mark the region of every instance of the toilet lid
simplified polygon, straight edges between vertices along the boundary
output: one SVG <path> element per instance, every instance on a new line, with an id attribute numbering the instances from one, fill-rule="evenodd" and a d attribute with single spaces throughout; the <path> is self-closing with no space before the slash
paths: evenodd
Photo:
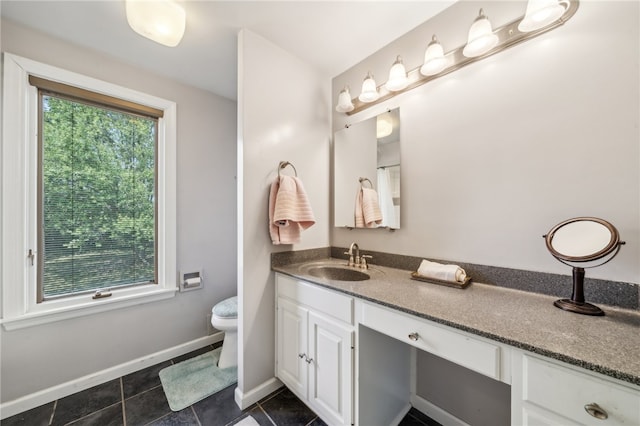
<path id="1" fill-rule="evenodd" d="M 235 296 L 224 300 L 218 303 L 213 307 L 212 312 L 215 316 L 222 318 L 237 318 L 237 296 Z"/>

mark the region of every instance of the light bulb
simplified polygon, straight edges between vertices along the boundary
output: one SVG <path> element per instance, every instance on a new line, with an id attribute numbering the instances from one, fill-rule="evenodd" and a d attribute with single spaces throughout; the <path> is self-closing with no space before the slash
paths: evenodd
<path id="1" fill-rule="evenodd" d="M 463 50 L 463 55 L 467 57 L 475 57 L 483 55 L 495 47 L 499 40 L 497 35 L 493 34 L 491 23 L 484 14 L 483 9 L 480 9 L 478 16 L 470 28 L 468 36 L 468 41 Z"/>
<path id="2" fill-rule="evenodd" d="M 354 108 L 348 86 L 339 93 L 338 104 L 335 109 L 338 112 L 344 113 L 352 111 Z"/>
<path id="3" fill-rule="evenodd" d="M 408 79 L 406 70 L 402 60 L 400 56 L 398 55 L 396 60 L 390 69 L 389 76 L 388 80 L 386 84 L 386 88 L 391 91 L 398 91 L 403 89 L 407 87 L 408 83 Z"/>
<path id="4" fill-rule="evenodd" d="M 424 62 L 420 70 L 421 75 L 429 76 L 437 74 L 444 70 L 447 66 L 448 62 L 444 55 L 444 51 L 442 46 L 435 35 L 433 35 L 432 40 L 428 45 L 424 57 Z"/>
<path id="5" fill-rule="evenodd" d="M 518 25 L 518 30 L 522 32 L 531 32 L 549 25 L 559 19 L 569 7 L 568 1 L 548 0 L 529 0 L 524 18 Z"/>
<path id="6" fill-rule="evenodd" d="M 362 89 L 361 93 L 358 98 L 361 101 L 367 103 L 375 101 L 379 98 L 379 94 L 377 90 L 377 86 L 373 76 L 369 71 L 362 84 Z"/>

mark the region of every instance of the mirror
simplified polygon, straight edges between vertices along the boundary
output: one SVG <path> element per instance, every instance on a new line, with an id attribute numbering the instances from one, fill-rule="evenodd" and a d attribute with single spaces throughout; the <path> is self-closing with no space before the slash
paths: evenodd
<path id="1" fill-rule="evenodd" d="M 597 306 L 585 302 L 584 295 L 584 279 L 585 273 L 584 268 L 599 266 L 609 262 L 618 252 L 623 242 L 619 240 L 619 234 L 616 228 L 610 223 L 602 219 L 590 217 L 579 217 L 564 221 L 552 228 L 550 232 L 544 236 L 547 248 L 556 259 L 563 263 L 573 267 L 573 291 L 571 299 L 561 299 L 554 302 L 555 307 L 572 312 L 588 315 L 604 315 L 603 311 Z M 587 267 L 586 262 L 592 262 Z"/>
<path id="2" fill-rule="evenodd" d="M 400 128 L 399 109 L 397 108 L 363 121 L 349 126 L 336 132 L 334 136 L 334 214 L 335 226 L 352 228 L 357 227 L 400 229 Z M 361 211 L 364 220 L 356 220 Z M 373 197 L 377 203 L 377 211 L 373 201 Z"/>

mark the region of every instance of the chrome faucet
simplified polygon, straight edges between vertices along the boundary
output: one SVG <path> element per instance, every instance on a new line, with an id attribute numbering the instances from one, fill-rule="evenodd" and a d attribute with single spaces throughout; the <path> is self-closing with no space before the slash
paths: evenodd
<path id="1" fill-rule="evenodd" d="M 348 252 L 343 253 L 349 255 L 348 267 L 349 266 L 359 266 L 360 264 L 360 258 L 359 247 L 357 243 L 353 242 L 350 247 Z M 354 256 L 354 248 L 355 250 L 355 259 Z"/>

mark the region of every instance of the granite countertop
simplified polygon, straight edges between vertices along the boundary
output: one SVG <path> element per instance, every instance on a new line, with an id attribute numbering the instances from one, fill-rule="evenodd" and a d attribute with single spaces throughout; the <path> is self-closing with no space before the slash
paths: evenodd
<path id="1" fill-rule="evenodd" d="M 372 278 L 365 281 L 339 281 L 315 277 L 307 274 L 304 267 L 312 263 L 346 265 L 343 259 L 326 259 L 319 261 L 273 266 L 272 270 L 309 282 L 423 318 L 571 364 L 640 386 L 640 315 L 638 311 L 602 306 L 606 316 L 589 316 L 572 313 L 556 308 L 553 304 L 555 297 L 505 288 L 474 282 L 465 289 L 452 288 L 410 279 L 410 271 L 374 265 L 367 271 Z"/>

